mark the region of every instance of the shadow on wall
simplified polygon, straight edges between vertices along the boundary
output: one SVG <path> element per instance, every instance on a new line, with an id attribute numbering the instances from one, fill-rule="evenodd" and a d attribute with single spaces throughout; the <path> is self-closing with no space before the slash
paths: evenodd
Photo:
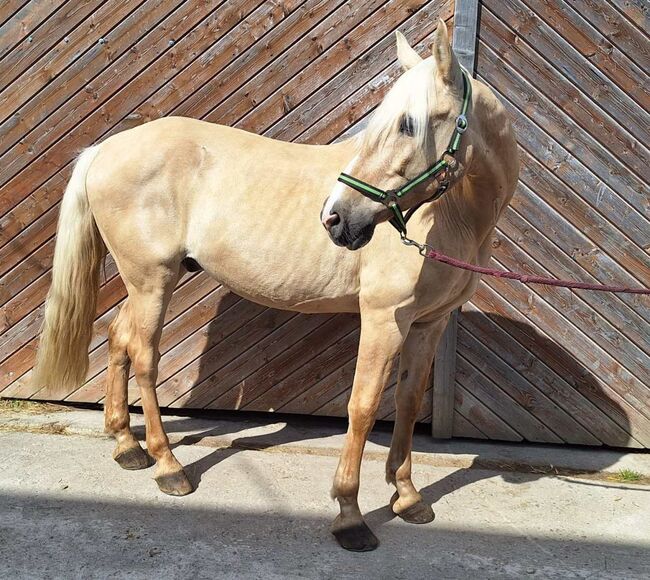
<path id="1" fill-rule="evenodd" d="M 337 399 L 337 410 L 345 409 L 354 370 L 354 356 L 358 340 L 357 319 L 348 315 L 299 315 L 262 308 L 243 300 L 218 310 L 209 326 L 207 347 L 199 362 L 198 379 L 183 400 L 183 407 L 231 410 L 237 405 L 259 411 L 248 402 L 260 400 L 281 412 L 268 418 L 284 424 L 270 439 L 268 435 L 236 438 L 231 449 L 215 451 L 186 467 L 188 475 L 198 487 L 204 473 L 226 458 L 246 448 L 260 448 L 317 438 L 323 431 L 324 421 L 304 415 L 325 399 Z M 470 311 L 462 313 L 459 331 L 459 366 L 456 412 L 475 425 L 484 438 L 557 443 L 605 444 L 622 447 L 630 444 L 630 427 L 625 410 L 612 398 L 606 388 L 564 348 L 538 333 L 532 326 L 496 315 Z M 474 438 L 479 454 L 472 469 L 460 470 L 421 490 L 425 499 L 432 503 L 468 483 L 496 475 L 486 469 L 489 461 L 480 455 L 481 445 Z M 218 426 L 182 440 L 176 446 L 229 433 L 229 418 L 235 430 L 250 419 L 251 427 L 267 417 L 225 413 Z M 369 440 L 385 447 L 389 446 L 391 424 L 383 422 L 376 426 Z M 501 477 L 514 483 L 533 480 L 548 474 L 505 472 Z M 273 396 L 300 403 L 303 414 L 289 415 L 287 409 L 296 408 L 286 403 L 273 405 Z M 611 466 L 613 454 L 594 454 L 595 470 Z M 327 421 L 327 435 L 345 432 L 345 423 Z M 164 424 L 169 433 L 185 430 L 185 422 L 170 420 Z M 244 315 L 248 321 L 231 332 L 224 334 L 224 328 Z M 393 517 L 390 507 L 386 506 L 372 516 L 385 521 Z M 430 433 L 430 425 L 419 425 L 419 433 Z M 431 446 L 423 448 L 416 442 L 415 451 L 431 451 Z M 298 387 L 302 392 L 297 396 L 290 390 Z M 218 401 L 231 402 L 219 407 Z"/>
<path id="2" fill-rule="evenodd" d="M 612 447 L 643 447 L 632 435 L 631 418 L 638 418 L 640 427 L 649 423 L 632 407 L 615 393 L 615 385 L 609 386 L 601 381 L 568 350 L 527 323 L 492 313 L 484 313 L 469 307 L 459 318 L 456 409 L 485 434 L 488 439 L 513 439 L 499 434 L 509 435 L 531 442 L 564 443 L 583 445 L 606 445 Z M 468 402 L 463 399 L 463 394 L 476 400 Z"/>
<path id="3" fill-rule="evenodd" d="M 354 314 L 301 314 L 263 307 L 242 299 L 233 304 L 226 300 L 221 301 L 208 328 L 204 352 L 197 362 L 199 369 L 192 371 L 196 378 L 190 388 L 173 406 L 195 409 L 287 413 L 345 417 L 346 413 L 347 397 L 352 381 L 359 334 L 359 316 Z"/>

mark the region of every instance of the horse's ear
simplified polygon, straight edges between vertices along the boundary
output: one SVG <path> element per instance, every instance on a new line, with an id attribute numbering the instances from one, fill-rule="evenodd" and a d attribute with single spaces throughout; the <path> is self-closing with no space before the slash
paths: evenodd
<path id="1" fill-rule="evenodd" d="M 417 65 L 422 59 L 417 53 L 409 44 L 407 40 L 401 32 L 397 31 L 396 30 L 397 55 L 399 62 L 405 71 Z"/>
<path id="2" fill-rule="evenodd" d="M 446 24 L 442 19 L 439 19 L 431 49 L 432 54 L 436 62 L 438 74 L 443 81 L 449 85 L 456 85 L 461 76 L 461 71 L 460 66 L 454 52 L 451 47 Z"/>

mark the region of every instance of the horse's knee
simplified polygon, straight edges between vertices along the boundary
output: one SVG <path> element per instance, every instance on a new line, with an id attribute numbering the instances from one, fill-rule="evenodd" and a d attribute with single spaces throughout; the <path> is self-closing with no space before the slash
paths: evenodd
<path id="1" fill-rule="evenodd" d="M 368 432 L 372 427 L 378 407 L 378 401 L 372 400 L 362 400 L 356 401 L 350 400 L 348 407 L 348 415 L 350 428 L 355 432 Z"/>
<path id="2" fill-rule="evenodd" d="M 419 390 L 413 388 L 409 388 L 403 384 L 397 387 L 395 394 L 395 399 L 396 407 L 406 410 L 414 410 L 418 407 L 421 400 L 421 394 Z"/>

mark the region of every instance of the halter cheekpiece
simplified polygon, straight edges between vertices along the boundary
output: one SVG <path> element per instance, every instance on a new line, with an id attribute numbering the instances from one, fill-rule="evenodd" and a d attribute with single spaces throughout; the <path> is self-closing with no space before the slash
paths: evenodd
<path id="1" fill-rule="evenodd" d="M 460 114 L 456 117 L 454 130 L 448 146 L 442 155 L 434 164 L 400 188 L 384 191 L 345 173 L 340 174 L 338 181 L 352 188 L 372 200 L 381 203 L 391 210 L 394 214 L 390 222 L 402 236 L 406 235 L 406 225 L 409 219 L 422 204 L 440 198 L 450 186 L 449 171 L 455 169 L 456 165 L 455 155 L 460 147 L 461 139 L 468 126 L 467 113 L 471 97 L 471 84 L 466 71 L 462 69 L 463 87 L 463 102 Z M 439 179 L 439 185 L 434 195 L 413 207 L 404 215 L 399 205 L 399 201 L 408 193 L 422 183 L 433 178 Z"/>

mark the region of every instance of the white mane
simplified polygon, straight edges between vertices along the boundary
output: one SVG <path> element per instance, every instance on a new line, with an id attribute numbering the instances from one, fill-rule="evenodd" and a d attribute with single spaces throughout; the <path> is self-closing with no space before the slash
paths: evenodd
<path id="1" fill-rule="evenodd" d="M 434 109 L 436 100 L 435 85 L 433 78 L 435 71 L 435 64 L 433 58 L 428 58 L 404 73 L 399 77 L 382 102 L 371 116 L 367 127 L 361 136 L 362 149 L 381 147 L 392 133 L 398 131 L 401 119 L 407 115 L 411 118 L 414 124 L 414 138 L 418 147 L 423 147 L 426 143 L 429 131 L 429 112 Z"/>

